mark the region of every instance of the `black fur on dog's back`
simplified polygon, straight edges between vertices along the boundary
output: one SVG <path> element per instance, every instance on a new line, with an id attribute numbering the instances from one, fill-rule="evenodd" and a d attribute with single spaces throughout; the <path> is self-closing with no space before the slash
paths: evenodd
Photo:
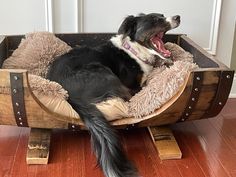
<path id="1" fill-rule="evenodd" d="M 128 100 L 131 96 L 129 91 L 132 89 L 138 89 L 139 85 L 136 76 L 143 73 L 142 72 L 136 62 L 132 59 L 124 52 L 116 48 L 109 42 L 102 46 L 95 48 L 80 47 L 73 49 L 68 53 L 58 58 L 52 65 L 48 74 L 48 79 L 53 80 L 61 84 L 69 93 L 69 102 L 73 108 L 80 116 L 85 125 L 88 129 L 91 135 L 91 142 L 98 161 L 99 166 L 101 167 L 106 177 L 137 177 L 137 170 L 127 158 L 123 151 L 123 148 L 115 130 L 96 107 L 93 103 L 100 102 L 113 97 L 119 97 Z M 123 84 L 118 77 L 123 78 Z"/>
<path id="2" fill-rule="evenodd" d="M 84 96 L 76 93 L 85 93 L 92 94 L 98 91 L 108 93 L 110 88 L 110 90 L 118 90 L 117 86 L 124 88 L 127 87 L 125 95 L 127 96 L 128 90 L 132 95 L 133 91 L 138 91 L 140 88 L 140 77 L 143 73 L 143 72 L 137 62 L 131 58 L 128 54 L 121 50 L 117 48 L 109 41 L 103 45 L 96 48 L 82 47 L 78 47 L 73 49 L 67 53 L 57 58 L 53 63 L 50 69 L 48 74 L 48 78 L 57 82 L 61 84 L 69 93 L 69 97 L 73 97 Z M 85 82 L 86 78 L 88 80 L 88 76 L 93 79 Z M 74 88 L 79 89 L 78 92 L 74 92 Z M 123 99 L 124 95 L 120 94 L 116 96 L 122 97 Z M 113 77 L 112 82 L 107 78 Z M 95 95 L 90 97 L 96 98 L 96 93 Z M 87 89 L 80 90 L 85 87 L 87 87 Z M 103 101 L 104 97 L 103 99 L 98 101 Z M 91 102 L 95 102 L 92 99 Z"/>

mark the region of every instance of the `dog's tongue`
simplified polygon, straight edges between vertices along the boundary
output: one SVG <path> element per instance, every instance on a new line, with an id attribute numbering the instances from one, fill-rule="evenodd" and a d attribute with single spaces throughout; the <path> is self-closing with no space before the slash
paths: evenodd
<path id="1" fill-rule="evenodd" d="M 158 48 L 158 52 L 160 52 L 164 57 L 168 57 L 167 58 L 171 56 L 171 52 L 169 50 L 165 49 L 164 44 L 162 40 L 163 35 L 162 33 L 158 35 L 156 35 L 156 36 L 152 38 L 152 41 L 155 45 L 156 43 L 157 50 Z"/>

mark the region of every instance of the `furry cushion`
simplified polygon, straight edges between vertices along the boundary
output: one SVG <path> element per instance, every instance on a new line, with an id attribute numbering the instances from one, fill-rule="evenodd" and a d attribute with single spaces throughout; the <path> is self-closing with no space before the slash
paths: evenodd
<path id="1" fill-rule="evenodd" d="M 30 33 L 25 36 L 25 39 L 23 39 L 18 47 L 9 58 L 4 61 L 2 68 L 19 68 L 28 70 L 29 73 L 44 77 L 45 78 L 48 68 L 48 67 L 56 57 L 61 55 L 67 52 L 72 48 L 66 44 L 66 43 L 62 41 L 53 34 L 48 32 L 37 32 L 35 33 Z"/>
<path id="2" fill-rule="evenodd" d="M 40 102 L 50 110 L 50 111 L 55 112 L 64 116 L 79 118 L 79 116 L 76 111 L 74 111 L 70 104 L 66 101 L 68 97 L 68 92 L 64 89 L 63 89 L 61 85 L 56 82 L 52 81 L 50 81 L 39 76 L 29 74 L 31 75 L 28 76 L 31 89 Z"/>
<path id="3" fill-rule="evenodd" d="M 189 72 L 199 67 L 193 63 L 193 57 L 190 53 L 185 51 L 179 46 L 175 44 L 169 42 L 165 44 L 165 48 L 171 51 L 175 61 L 173 65 L 169 67 L 164 66 L 156 68 L 152 71 L 148 77 L 147 84 L 141 91 L 131 98 L 129 105 L 129 115 L 138 118 L 148 115 L 154 111 L 159 108 L 176 94 L 181 86 L 184 82 Z"/>
<path id="4" fill-rule="evenodd" d="M 33 75 L 29 75 L 29 81 L 31 89 L 39 101 L 51 111 L 59 114 L 65 116 L 77 118 L 80 118 L 78 114 L 67 101 L 68 96 L 68 92 L 64 89 L 63 89 L 61 85 L 56 82 L 48 80 L 39 76 Z M 114 99 L 103 102 L 95 105 L 103 113 L 107 120 L 111 121 L 114 120 L 129 116 L 128 113 L 128 107 L 126 103 L 121 99 L 117 98 L 119 99 Z"/>
<path id="5" fill-rule="evenodd" d="M 4 63 L 3 68 L 16 68 L 27 69 L 30 73 L 36 75 L 29 75 L 29 80 L 31 88 L 33 92 L 39 100 L 41 102 L 50 110 L 65 116 L 79 118 L 79 116 L 73 109 L 67 101 L 68 93 L 58 83 L 47 80 L 43 78 L 46 75 L 48 67 L 55 57 L 68 51 L 72 48 L 49 32 L 41 32 L 37 33 L 33 33 L 26 35 L 26 39 L 23 39 L 20 45 Z M 198 67 L 193 62 L 193 58 L 191 54 L 185 51 L 177 45 L 172 43 L 166 43 L 165 47 L 172 52 L 175 60 L 174 65 L 168 68 L 163 66 L 159 68 L 154 69 L 152 73 L 148 76 L 147 84 L 141 91 L 131 98 L 130 102 L 124 102 L 122 99 L 116 98 L 95 105 L 104 115 L 109 121 L 129 117 L 141 118 L 143 116 L 148 115 L 163 105 L 176 94 L 186 78 L 189 72 Z"/>

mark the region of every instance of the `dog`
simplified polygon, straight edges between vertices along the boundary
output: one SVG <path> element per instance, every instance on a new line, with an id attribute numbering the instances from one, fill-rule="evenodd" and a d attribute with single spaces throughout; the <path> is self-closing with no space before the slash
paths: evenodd
<path id="1" fill-rule="evenodd" d="M 135 177 L 139 176 L 136 167 L 130 162 L 125 154 L 116 131 L 109 123 L 101 112 L 96 108 L 95 104 L 109 99 L 118 97 L 128 101 L 132 95 L 139 91 L 147 76 L 153 69 L 156 66 L 164 64 L 168 65 L 172 63 L 171 56 L 171 52 L 165 49 L 164 44 L 162 40 L 165 33 L 170 30 L 180 25 L 180 16 L 165 17 L 161 14 L 155 13 L 150 14 L 140 14 L 136 16 L 131 15 L 125 18 L 120 27 L 117 34 L 113 36 L 110 40 L 99 46 L 92 48 L 85 46 L 74 48 L 67 53 L 59 57 L 52 63 L 47 75 L 48 79 L 60 83 L 68 92 L 69 96 L 68 101 L 81 118 L 91 135 L 91 142 L 99 165 L 103 171 L 106 177 Z"/>

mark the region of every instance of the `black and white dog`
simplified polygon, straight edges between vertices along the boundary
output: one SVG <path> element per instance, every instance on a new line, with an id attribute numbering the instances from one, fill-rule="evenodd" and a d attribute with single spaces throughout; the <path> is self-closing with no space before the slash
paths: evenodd
<path id="1" fill-rule="evenodd" d="M 121 143 L 116 132 L 106 119 L 102 113 L 96 107 L 94 104 L 111 98 L 118 97 L 127 100 L 136 92 L 137 92 L 145 81 L 146 76 L 152 71 L 153 67 L 159 63 L 170 64 L 171 52 L 165 49 L 162 39 L 164 35 L 167 31 L 176 27 L 180 24 L 180 16 L 164 17 L 162 14 L 152 13 L 150 14 L 141 14 L 137 16 L 128 16 L 121 25 L 116 36 L 114 36 L 104 44 L 95 48 L 85 47 L 78 47 L 59 57 L 54 61 L 48 73 L 48 79 L 58 82 L 68 91 L 70 97 L 68 101 L 81 118 L 91 135 L 91 140 L 99 165 L 102 169 L 106 177 L 138 177 L 137 171 L 133 164 L 129 161 L 124 153 Z"/>

